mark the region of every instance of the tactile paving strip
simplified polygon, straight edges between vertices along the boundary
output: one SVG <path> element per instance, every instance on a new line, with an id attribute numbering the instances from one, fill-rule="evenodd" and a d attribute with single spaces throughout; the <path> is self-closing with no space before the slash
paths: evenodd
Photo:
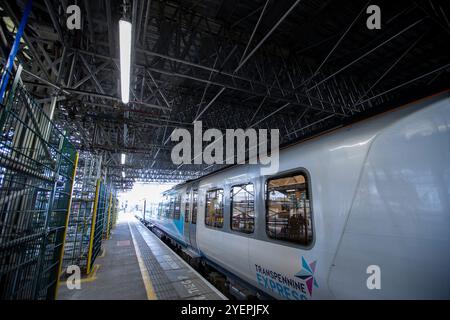
<path id="1" fill-rule="evenodd" d="M 145 264 L 152 282 L 155 293 L 159 299 L 173 300 L 188 299 L 194 300 L 215 299 L 223 299 L 215 292 L 194 272 L 183 263 L 181 263 L 179 258 L 172 251 L 162 244 L 158 238 L 142 225 L 134 222 L 131 226 Z"/>
<path id="2" fill-rule="evenodd" d="M 179 299 L 177 294 L 169 279 L 166 275 L 163 269 L 147 244 L 138 230 L 134 222 L 131 226 L 138 246 L 142 256 L 142 258 L 147 269 L 156 295 L 158 299 L 165 300 L 170 300 Z"/>

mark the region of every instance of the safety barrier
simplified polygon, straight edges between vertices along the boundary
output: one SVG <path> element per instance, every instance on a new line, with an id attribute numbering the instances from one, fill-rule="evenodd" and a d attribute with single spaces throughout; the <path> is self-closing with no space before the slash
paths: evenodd
<path id="1" fill-rule="evenodd" d="M 65 135 L 51 120 L 48 115 L 51 111 L 41 107 L 26 90 L 16 76 L 13 85 L 9 85 L 0 110 L 0 300 L 9 299 L 54 299 L 61 265 L 61 258 L 75 172 L 77 155 L 76 151 Z"/>
<path id="2" fill-rule="evenodd" d="M 102 240 L 109 239 L 111 231 L 115 224 L 116 216 L 114 207 L 117 201 L 115 192 L 112 187 L 107 185 L 100 177 L 102 175 L 101 168 L 101 157 L 95 156 L 88 153 L 83 153 L 80 157 L 80 161 L 75 182 L 73 194 L 73 199 L 68 224 L 63 262 L 64 270 L 69 266 L 73 265 L 78 266 L 83 273 L 90 274 L 94 263 L 101 250 Z"/>
<path id="3" fill-rule="evenodd" d="M 114 193 L 113 203 L 112 210 L 111 229 L 115 229 L 114 228 L 117 222 L 119 209 L 119 201 L 117 197 L 117 193 Z"/>
<path id="4" fill-rule="evenodd" d="M 107 211 L 107 189 L 105 184 L 100 178 L 97 182 L 95 203 L 94 204 L 94 211 L 92 221 L 91 231 L 90 238 L 90 243 L 88 256 L 87 273 L 89 274 L 93 267 L 94 262 L 100 253 L 103 236 L 104 225 L 105 223 L 105 218 Z"/>
<path id="5" fill-rule="evenodd" d="M 111 234 L 111 231 L 113 227 L 114 223 L 114 213 L 115 215 L 114 209 L 116 196 L 115 192 L 112 187 L 109 187 L 106 195 L 107 203 L 106 215 L 103 233 L 103 238 L 105 239 L 109 239 Z"/>
<path id="6" fill-rule="evenodd" d="M 74 186 L 70 215 L 68 221 L 68 226 L 66 236 L 63 263 L 63 270 L 67 270 L 67 267 L 73 265 L 78 266 L 82 272 L 86 273 L 88 268 L 88 263 L 89 249 L 91 241 L 91 234 L 92 222 L 96 197 L 96 192 L 97 182 L 101 173 L 101 157 L 94 156 L 83 152 L 80 156 L 78 168 Z"/>

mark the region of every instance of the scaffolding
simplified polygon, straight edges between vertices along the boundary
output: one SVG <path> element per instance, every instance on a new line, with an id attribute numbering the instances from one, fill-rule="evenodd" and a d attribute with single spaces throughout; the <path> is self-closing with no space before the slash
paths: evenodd
<path id="1" fill-rule="evenodd" d="M 107 188 L 104 182 L 100 178 L 97 182 L 96 190 L 96 194 L 93 212 L 92 223 L 90 237 L 90 242 L 88 254 L 87 267 L 87 274 L 89 274 L 93 267 L 95 260 L 100 253 L 102 243 L 104 226 L 105 222 L 105 217 L 107 213 Z"/>
<path id="2" fill-rule="evenodd" d="M 91 230 L 93 222 L 93 215 L 96 198 L 97 181 L 100 179 L 101 171 L 102 157 L 87 153 L 80 154 L 79 164 L 75 181 L 71 209 L 68 222 L 63 261 L 63 267 L 65 271 L 69 265 L 75 265 L 79 267 L 82 272 L 87 273 L 88 267 L 88 263 L 89 249 L 91 241 Z"/>
<path id="3" fill-rule="evenodd" d="M 52 121 L 48 115 L 53 112 L 41 107 L 26 90 L 20 81 L 20 71 L 18 71 L 13 83 L 9 84 L 0 111 L 0 300 L 9 299 L 54 299 L 61 267 L 61 257 L 75 171 L 77 155 L 75 148 L 68 140 L 65 134 Z"/>
<path id="4" fill-rule="evenodd" d="M 102 157 L 87 153 L 81 153 L 77 173 L 75 180 L 70 214 L 68 220 L 68 225 L 65 243 L 63 262 L 63 267 L 65 271 L 68 267 L 74 265 L 79 267 L 82 273 L 89 274 L 92 270 L 96 259 L 100 253 L 103 239 L 109 239 L 111 230 L 115 226 L 116 216 L 115 206 L 117 202 L 115 190 L 111 186 L 106 184 L 102 178 L 104 175 L 102 171 Z"/>
<path id="5" fill-rule="evenodd" d="M 111 230 L 113 227 L 113 222 L 115 193 L 113 188 L 112 185 L 109 185 L 106 197 L 106 201 L 107 205 L 105 222 L 103 232 L 103 237 L 104 239 L 108 239 L 110 238 Z"/>
<path id="6" fill-rule="evenodd" d="M 119 201 L 117 196 L 117 192 L 115 190 L 112 205 L 112 212 L 111 225 L 110 230 L 114 229 L 117 222 L 118 217 L 119 205 Z"/>

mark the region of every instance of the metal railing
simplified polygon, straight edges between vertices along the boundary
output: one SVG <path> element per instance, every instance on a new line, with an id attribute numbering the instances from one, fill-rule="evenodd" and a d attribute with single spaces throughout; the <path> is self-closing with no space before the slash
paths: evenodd
<path id="1" fill-rule="evenodd" d="M 69 210 L 74 173 L 76 169 L 76 151 L 65 135 L 48 117 L 49 111 L 41 107 L 26 90 L 17 78 L 9 88 L 0 110 L 0 299 L 50 299 L 54 298 L 58 281 L 67 217 Z"/>
<path id="2" fill-rule="evenodd" d="M 100 253 L 103 236 L 104 225 L 105 223 L 105 218 L 107 211 L 107 189 L 105 184 L 100 178 L 97 182 L 96 192 L 96 196 L 94 206 L 90 238 L 90 242 L 87 265 L 87 274 L 89 274 L 93 267 L 95 260 Z"/>
<path id="3" fill-rule="evenodd" d="M 100 177 L 102 176 L 101 168 L 102 158 L 88 153 L 81 153 L 77 173 L 75 180 L 71 209 L 67 229 L 63 262 L 63 269 L 66 270 L 68 266 L 74 265 L 78 266 L 83 273 L 88 274 L 92 271 L 94 263 L 101 250 L 102 240 L 109 238 L 111 230 L 114 226 L 116 217 L 114 210 L 114 206 L 117 201 L 115 192 L 111 187 L 107 187 Z"/>
<path id="4" fill-rule="evenodd" d="M 75 181 L 71 209 L 68 224 L 63 261 L 63 267 L 64 271 L 69 265 L 75 265 L 79 267 L 83 273 L 87 273 L 88 269 L 89 250 L 91 243 L 91 231 L 93 223 L 94 213 L 94 208 L 98 200 L 96 191 L 97 183 L 100 176 L 101 158 L 87 153 L 80 154 L 79 164 Z"/>

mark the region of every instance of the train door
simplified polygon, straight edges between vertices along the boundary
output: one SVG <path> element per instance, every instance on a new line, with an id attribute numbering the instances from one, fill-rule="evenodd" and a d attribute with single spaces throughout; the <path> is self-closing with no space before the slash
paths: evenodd
<path id="1" fill-rule="evenodd" d="M 183 197 L 184 205 L 184 216 L 183 214 L 184 220 L 184 239 L 185 243 L 191 245 L 190 238 L 190 222 L 191 218 L 192 198 L 192 191 L 190 187 L 188 187 Z"/>
<path id="2" fill-rule="evenodd" d="M 189 230 L 189 234 L 191 246 L 197 250 L 196 233 L 197 216 L 198 206 L 198 185 L 192 187 L 192 203 L 191 216 Z"/>

